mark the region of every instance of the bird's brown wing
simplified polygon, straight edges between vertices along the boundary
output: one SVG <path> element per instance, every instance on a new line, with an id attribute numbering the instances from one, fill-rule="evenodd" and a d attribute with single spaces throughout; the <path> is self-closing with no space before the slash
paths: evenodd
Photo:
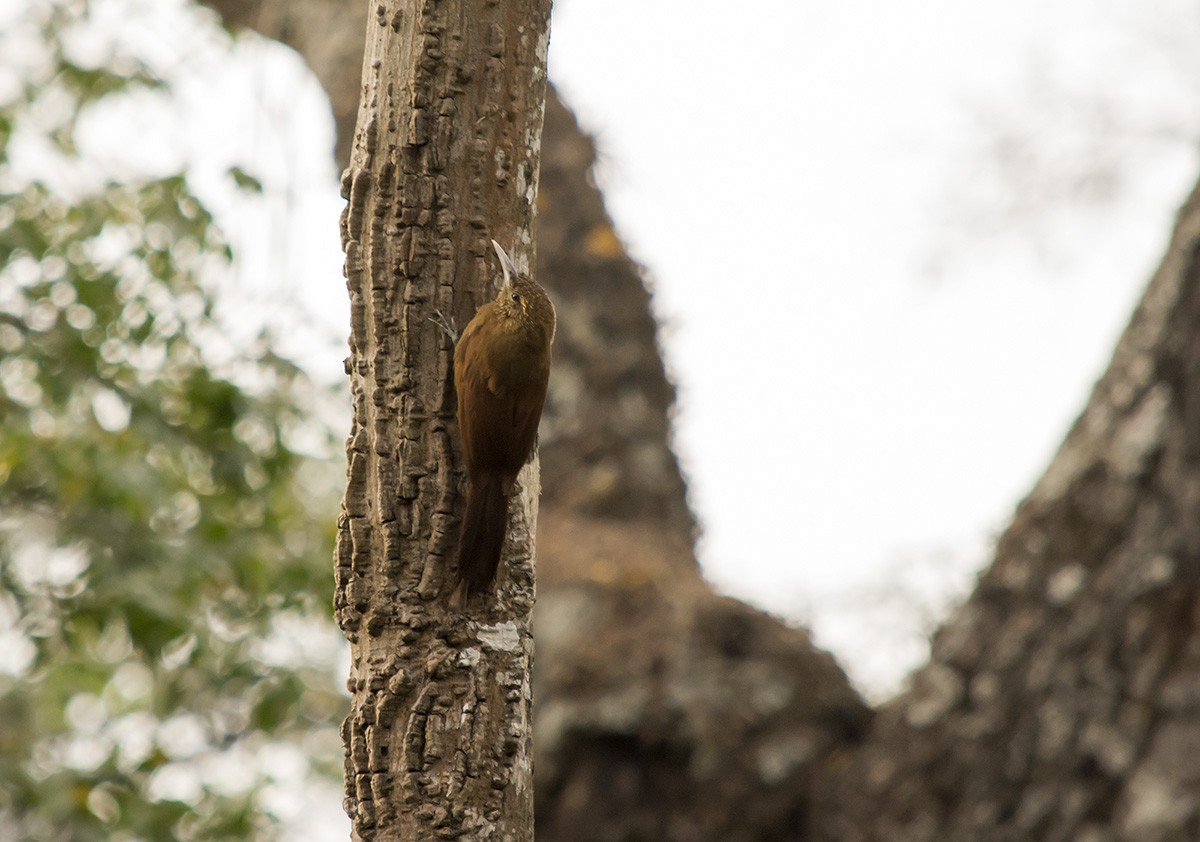
<path id="1" fill-rule="evenodd" d="M 548 361 L 536 360 L 532 368 L 528 359 L 520 360 L 498 344 L 488 355 L 479 353 L 478 343 L 487 337 L 477 327 L 478 319 L 472 322 L 459 340 L 455 358 L 455 379 L 458 396 L 458 416 L 464 460 L 470 475 L 487 469 L 501 472 L 509 486 L 529 456 L 536 438 L 538 424 L 545 400 L 548 380 Z"/>
<path id="2" fill-rule="evenodd" d="M 484 382 L 488 374 L 480 367 L 486 363 L 478 353 L 472 353 L 474 345 L 479 341 L 478 319 L 473 319 L 457 342 L 455 353 L 454 378 L 457 395 L 457 415 L 463 459 L 469 474 L 475 474 L 481 455 L 480 431 L 483 425 L 479 422 L 479 415 L 488 409 L 479 405 L 482 394 L 485 390 Z"/>
<path id="3" fill-rule="evenodd" d="M 519 459 L 508 466 L 512 471 L 512 479 L 529 458 L 535 442 L 540 419 L 542 413 L 547 392 L 548 371 L 531 386 L 528 398 L 522 405 L 513 404 L 512 409 L 511 423 L 514 460 Z"/>
<path id="4" fill-rule="evenodd" d="M 536 382 L 522 392 L 519 400 L 503 389 L 492 379 L 478 383 L 469 373 L 466 382 L 469 392 L 464 411 L 460 411 L 464 457 L 470 469 L 497 470 L 511 481 L 527 460 L 533 447 L 546 394 L 546 382 Z"/>

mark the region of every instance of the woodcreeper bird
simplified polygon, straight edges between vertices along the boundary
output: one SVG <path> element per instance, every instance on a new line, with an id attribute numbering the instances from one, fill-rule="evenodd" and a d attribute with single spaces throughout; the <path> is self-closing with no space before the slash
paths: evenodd
<path id="1" fill-rule="evenodd" d="M 496 298 L 480 307 L 457 341 L 454 362 L 458 427 L 469 484 L 460 540 L 454 602 L 461 604 L 466 598 L 489 587 L 495 578 L 505 540 L 508 516 L 508 498 L 513 494 L 517 475 L 532 453 L 547 391 L 556 318 L 554 308 L 544 289 L 529 276 L 521 272 L 495 240 L 491 241 L 499 260 L 504 282 Z"/>

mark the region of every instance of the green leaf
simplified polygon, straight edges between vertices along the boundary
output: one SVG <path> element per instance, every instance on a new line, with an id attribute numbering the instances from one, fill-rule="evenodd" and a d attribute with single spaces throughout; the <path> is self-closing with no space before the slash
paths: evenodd
<path id="1" fill-rule="evenodd" d="M 238 187 L 248 192 L 261 195 L 264 191 L 264 187 L 261 181 L 257 178 L 250 174 L 241 167 L 236 165 L 228 169 L 228 174 L 232 177 Z"/>

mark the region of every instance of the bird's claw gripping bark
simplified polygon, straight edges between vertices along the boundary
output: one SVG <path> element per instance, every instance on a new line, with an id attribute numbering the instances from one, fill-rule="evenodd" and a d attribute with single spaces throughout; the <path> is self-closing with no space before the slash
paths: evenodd
<path id="1" fill-rule="evenodd" d="M 456 344 L 458 339 L 458 333 L 453 315 L 447 317 L 439 310 L 435 309 L 433 315 L 429 317 L 429 321 L 438 326 L 441 330 L 450 340 L 452 344 Z"/>

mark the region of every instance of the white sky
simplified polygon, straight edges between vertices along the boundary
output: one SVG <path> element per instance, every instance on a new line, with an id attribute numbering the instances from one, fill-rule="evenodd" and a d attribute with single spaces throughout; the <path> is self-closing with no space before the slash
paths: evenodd
<path id="1" fill-rule="evenodd" d="M 1178 71 L 1148 16 L 1133 3 L 1021 0 L 1000 6 L 941 0 L 816 4 L 777 0 L 743 4 L 633 0 L 560 0 L 551 41 L 551 77 L 599 140 L 605 196 L 621 233 L 652 276 L 670 367 L 683 393 L 676 433 L 705 535 L 700 550 L 706 573 L 720 588 L 786 616 L 807 618 L 855 676 L 880 692 L 925 656 L 915 615 L 883 604 L 906 577 L 921 603 L 964 588 L 1020 496 L 1031 487 L 1087 395 L 1164 244 L 1173 212 L 1195 177 L 1195 155 L 1186 144 L 1131 143 L 1128 196 L 1110 213 L 1081 208 L 1045 221 L 1058 261 L 1035 260 L 1023 235 L 978 240 L 935 281 L 922 271 L 943 240 L 944 199 L 959 192 L 986 208 L 988 186 L 967 179 L 982 131 L 971 115 L 979 105 L 1004 106 L 1016 124 L 1008 128 L 1070 153 L 1078 123 L 1060 112 L 1037 112 L 1029 81 L 1033 67 L 1082 94 L 1108 89 L 1119 103 L 1156 101 Z M 1189 110 L 1195 100 L 1163 104 L 1166 116 Z M 1182 35 L 1196 43 L 1196 15 L 1172 17 L 1193 27 Z"/>
<path id="2" fill-rule="evenodd" d="M 599 140 L 602 186 L 619 231 L 649 270 L 670 370 L 681 391 L 676 440 L 705 535 L 699 549 L 706 575 L 721 589 L 792 619 L 812 623 L 819 643 L 833 649 L 852 675 L 878 696 L 925 656 L 923 621 L 966 587 L 1019 497 L 1030 488 L 1078 411 L 1163 248 L 1174 211 L 1194 179 L 1198 19 L 1186 0 L 1159 0 L 1150 12 L 1135 0 L 1014 0 L 1002 7 L 942 0 L 849 0 L 821 4 L 774 0 L 732 6 L 710 0 L 558 0 L 551 42 L 551 77 Z M 342 206 L 331 161 L 332 124 L 318 86 L 291 51 L 246 40 L 230 63 L 217 37 L 199 37 L 183 59 L 163 32 L 180 26 L 180 6 L 158 0 L 93 0 L 93 8 L 175 80 L 173 114 L 156 121 L 136 102 L 95 117 L 89 130 L 111 166 L 170 170 L 187 161 L 202 194 L 240 250 L 238 308 L 283 314 L 299 303 L 325 319 L 327 344 L 293 336 L 293 350 L 330 379 L 339 377 L 348 317 L 335 220 Z M 1014 196 L 983 150 L 1006 133 L 1029 139 L 1065 172 L 1095 154 L 1112 155 L 1126 177 L 1113 207 L 1066 206 L 984 236 L 963 238 L 961 216 L 1000 207 Z M 1054 95 L 1059 90 L 1106 95 L 1117 118 L 1105 130 Z M 229 164 L 238 163 L 265 181 L 267 197 L 248 197 L 229 188 Z M 1027 166 L 1021 197 L 1036 208 L 1055 188 Z M 1183 123 L 1187 140 L 1151 141 L 1145 126 Z M 924 271 L 933 258 L 949 258 L 937 279 Z M 1034 241 L 1048 245 L 1053 261 L 1034 258 Z M 995 131 L 981 128 L 978 113 L 994 114 Z M 266 248 L 247 244 L 265 225 Z"/>

